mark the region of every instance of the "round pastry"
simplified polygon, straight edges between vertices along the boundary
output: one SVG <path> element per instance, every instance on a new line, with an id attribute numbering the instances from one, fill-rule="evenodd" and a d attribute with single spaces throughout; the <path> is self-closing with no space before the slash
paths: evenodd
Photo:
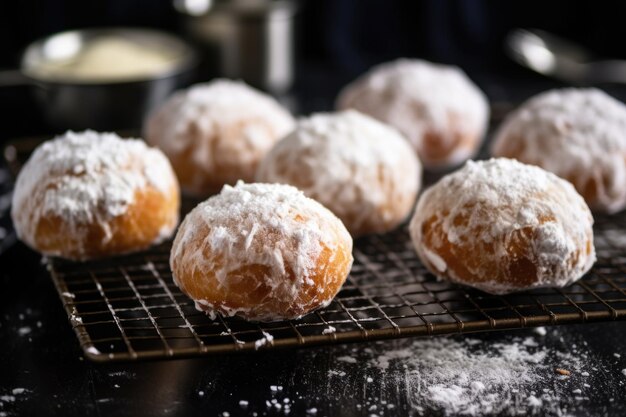
<path id="1" fill-rule="evenodd" d="M 369 117 L 355 111 L 351 110 L 333 114 L 318 114 L 300 121 L 294 131 L 274 147 L 262 162 L 257 173 L 257 181 L 273 183 L 287 183 L 299 188 L 309 197 L 318 201 L 335 213 L 354 236 L 369 233 L 379 233 L 393 229 L 408 217 L 414 205 L 421 180 L 421 165 L 407 141 L 393 129 Z"/>
<path id="2" fill-rule="evenodd" d="M 491 149 L 494 156 L 513 158 L 529 164 L 537 165 L 573 183 L 592 209 L 610 213 L 614 213 L 626 207 L 626 106 L 598 89 L 576 89 L 570 88 L 545 92 L 529 100 L 507 118 L 497 132 Z"/>
<path id="3" fill-rule="evenodd" d="M 317 308 L 327 306 L 339 290 L 346 279 L 352 264 L 352 239 L 340 220 L 320 204 L 304 196 L 302 192 L 291 186 L 274 184 L 246 184 L 239 182 L 235 187 L 225 186 L 220 193 L 200 204 L 187 215 L 180 227 L 173 244 L 170 261 L 175 282 L 182 291 L 195 301 L 197 309 L 205 311 L 213 320 L 219 314 L 226 316 L 237 316 L 256 321 L 270 321 L 298 318 Z"/>
<path id="4" fill-rule="evenodd" d="M 593 218 L 584 200 L 570 183 L 540 168 L 520 163 L 509 159 L 501 158 L 477 162 L 470 161 L 461 169 L 444 177 L 421 195 L 410 225 L 410 233 L 419 257 L 429 270 L 438 277 L 474 287 L 493 294 L 499 294 L 539 287 L 562 287 L 578 279 L 591 268 L 595 260 L 592 225 Z"/>
<path id="5" fill-rule="evenodd" d="M 196 85 L 176 93 L 146 121 L 144 131 L 147 142 L 162 149 L 169 158 L 185 192 L 197 195 L 207 195 L 218 190 L 225 184 L 234 184 L 237 180 L 252 181 L 259 162 L 277 141 L 293 129 L 295 122 L 292 116 L 271 97 L 240 82 L 219 79 L 209 83 Z"/>
<path id="6" fill-rule="evenodd" d="M 115 134 L 86 131 L 80 133 L 70 132 L 45 143 L 37 148 L 19 173 L 15 186 L 11 214 L 18 237 L 32 248 L 46 255 L 78 260 L 109 256 L 142 249 L 171 236 L 178 222 L 179 200 L 179 187 L 173 171 L 167 159 L 159 150 L 147 147 L 143 141 L 132 139 L 122 140 Z"/>
<path id="7" fill-rule="evenodd" d="M 473 156 L 477 151 L 481 143 L 487 126 L 489 111 L 488 103 L 484 95 L 459 68 L 435 64 L 419 60 L 401 59 L 377 66 L 343 89 L 338 98 L 337 105 L 339 109 L 353 108 L 393 126 L 406 136 L 417 152 L 424 166 L 428 168 L 444 168 L 456 165 Z"/>

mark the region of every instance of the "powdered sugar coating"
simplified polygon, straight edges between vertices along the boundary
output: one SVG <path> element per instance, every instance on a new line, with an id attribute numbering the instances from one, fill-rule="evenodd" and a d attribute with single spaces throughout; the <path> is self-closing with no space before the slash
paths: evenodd
<path id="1" fill-rule="evenodd" d="M 572 182 L 585 197 L 592 208 L 611 213 L 618 211 L 626 207 L 626 106 L 598 89 L 579 89 L 570 88 L 549 91 L 533 97 L 507 118 L 497 132 L 492 147 L 492 155 L 516 158 L 525 163 L 537 165 Z"/>
<path id="2" fill-rule="evenodd" d="M 112 220 L 125 214 L 133 203 L 137 192 L 149 187 L 165 195 L 179 187 L 167 158 L 158 150 L 147 146 L 143 141 L 135 139 L 123 140 L 113 133 L 101 133 L 88 130 L 83 132 L 68 132 L 39 146 L 21 170 L 16 182 L 12 204 L 12 215 L 18 237 L 33 247 L 37 247 L 35 236 L 42 219 L 52 217 L 61 219 L 67 232 L 67 239 L 79 242 L 88 239 L 89 228 L 94 225 L 103 229 L 105 241 L 113 238 L 109 225 Z M 156 241 L 170 236 L 178 220 L 163 226 Z M 50 255 L 63 255 L 60 253 L 46 253 Z"/>
<path id="3" fill-rule="evenodd" d="M 253 320 L 267 321 L 300 317 L 312 309 L 328 305 L 347 277 L 352 261 L 352 239 L 340 220 L 320 204 L 304 196 L 302 192 L 291 186 L 274 184 L 246 184 L 239 182 L 235 187 L 225 186 L 221 193 L 203 202 L 190 212 L 182 223 L 173 244 L 170 261 L 175 282 L 186 293 L 195 300 L 197 307 L 205 311 L 214 319 L 217 313 L 227 316 L 237 315 Z M 253 300 L 256 291 L 266 288 L 259 300 Z M 250 281 L 240 293 L 238 288 L 245 279 Z M 199 293 L 210 294 L 213 299 L 198 297 Z"/>
<path id="4" fill-rule="evenodd" d="M 500 158 L 477 162 L 470 161 L 461 169 L 444 177 L 420 197 L 410 227 L 411 236 L 419 257 L 435 275 L 479 288 L 490 293 L 504 293 L 534 287 L 564 286 L 578 279 L 591 268 L 595 260 L 592 225 L 593 219 L 587 205 L 571 184 L 544 170 L 509 159 Z M 534 275 L 529 278 L 520 276 L 521 267 L 530 268 Z"/>
<path id="5" fill-rule="evenodd" d="M 184 189 L 190 193 L 204 194 L 215 189 L 219 190 L 224 183 L 234 184 L 238 179 L 252 181 L 258 162 L 279 139 L 291 131 L 295 123 L 293 117 L 271 97 L 254 89 L 243 83 L 224 79 L 218 79 L 208 83 L 196 84 L 188 89 L 177 92 L 147 120 L 145 127 L 147 141 L 163 150 L 171 160 Z"/>
<path id="6" fill-rule="evenodd" d="M 383 232 L 394 228 L 408 216 L 413 206 L 421 181 L 421 164 L 404 138 L 393 129 L 365 115 L 353 110 L 336 113 L 321 113 L 300 120 L 295 130 L 273 148 L 260 165 L 257 174 L 257 180 L 263 182 L 287 183 L 296 186 L 308 196 L 318 201 L 335 213 L 354 235 L 370 232 Z"/>
<path id="7" fill-rule="evenodd" d="M 339 109 L 353 108 L 370 115 L 397 128 L 401 133 L 405 135 L 416 150 L 425 166 L 432 167 L 456 165 L 473 155 L 479 146 L 487 126 L 489 111 L 488 103 L 484 95 L 458 67 L 440 65 L 416 59 L 399 59 L 375 67 L 342 90 L 336 103 Z M 437 148 L 451 149 L 442 160 L 435 160 L 432 155 L 432 147 L 427 136 L 437 137 Z M 466 137 L 467 143 L 458 142 L 460 136 Z"/>

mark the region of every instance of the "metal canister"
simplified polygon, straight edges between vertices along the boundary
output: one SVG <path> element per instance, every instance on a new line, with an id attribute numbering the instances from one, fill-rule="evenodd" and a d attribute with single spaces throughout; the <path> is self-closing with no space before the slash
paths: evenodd
<path id="1" fill-rule="evenodd" d="M 188 36 L 198 44 L 204 52 L 204 68 L 208 77 L 220 76 L 235 79 L 241 79 L 254 86 L 274 94 L 282 94 L 288 91 L 293 83 L 294 65 L 294 47 L 293 24 L 296 7 L 296 2 L 288 0 L 182 0 L 175 3 L 177 7 L 185 16 L 185 26 Z"/>

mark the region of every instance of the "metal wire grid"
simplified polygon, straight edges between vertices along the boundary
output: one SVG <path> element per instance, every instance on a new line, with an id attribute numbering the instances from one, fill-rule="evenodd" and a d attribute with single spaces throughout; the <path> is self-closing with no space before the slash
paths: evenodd
<path id="1" fill-rule="evenodd" d="M 72 325 L 86 356 L 96 362 L 205 355 L 215 353 L 395 338 L 419 335 L 445 334 L 519 328 L 523 327 L 622 319 L 626 318 L 626 214 L 609 217 L 596 217 L 595 240 L 598 260 L 590 273 L 580 281 L 564 289 L 541 289 L 505 296 L 492 296 L 479 291 L 436 280 L 421 264 L 411 246 L 407 231 L 403 229 L 383 235 L 366 237 L 355 242 L 355 262 L 349 278 L 334 301 L 326 308 L 294 321 L 270 323 L 252 323 L 234 318 L 221 318 L 213 322 L 196 310 L 193 304 L 173 283 L 168 263 L 171 241 L 141 253 L 89 263 L 76 263 L 55 259 L 49 261 L 48 266 Z M 4 155 L 13 173 L 17 174 L 23 162 L 42 138 L 15 141 L 5 148 Z M 194 202 L 184 201 L 183 207 L 191 208 Z"/>
<path id="2" fill-rule="evenodd" d="M 191 356 L 217 353 L 395 338 L 419 335 L 461 333 L 589 321 L 624 319 L 626 315 L 626 216 L 598 219 L 596 229 L 598 261 L 592 271 L 581 281 L 564 289 L 542 289 L 505 296 L 495 296 L 438 280 L 427 272 L 416 256 L 405 228 L 385 235 L 366 237 L 356 242 L 354 267 L 341 292 L 330 305 L 299 320 L 269 323 L 252 323 L 236 318 L 222 318 L 212 321 L 196 310 L 193 304 L 173 283 L 168 263 L 170 243 L 166 243 L 143 253 L 95 262 L 75 263 L 54 259 L 49 262 L 49 268 L 71 322 L 86 356 L 95 361 L 126 360 Z"/>

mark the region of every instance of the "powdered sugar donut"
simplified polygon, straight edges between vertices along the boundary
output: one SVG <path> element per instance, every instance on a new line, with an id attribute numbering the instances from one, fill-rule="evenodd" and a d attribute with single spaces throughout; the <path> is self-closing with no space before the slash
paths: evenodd
<path id="1" fill-rule="evenodd" d="M 537 165 L 573 183 L 592 209 L 611 213 L 616 212 L 626 207 L 626 106 L 598 89 L 570 89 L 551 90 L 532 98 L 507 118 L 497 132 L 492 147 L 492 155 L 513 158 L 529 164 Z"/>
<path id="2" fill-rule="evenodd" d="M 279 139 L 291 131 L 295 122 L 292 116 L 272 98 L 240 82 L 219 79 L 208 83 L 195 85 L 188 89 L 176 93 L 148 119 L 144 129 L 147 142 L 162 149 L 170 159 L 184 191 L 198 195 L 205 195 L 217 191 L 225 184 L 234 184 L 237 180 L 252 181 L 259 161 Z"/>
<path id="3" fill-rule="evenodd" d="M 300 121 L 294 131 L 274 147 L 258 167 L 257 180 L 263 182 L 290 184 L 300 189 L 308 196 L 318 201 L 337 215 L 353 235 L 387 231 L 393 229 L 411 213 L 421 181 L 421 165 L 407 141 L 393 129 L 369 117 L 355 111 L 350 110 L 333 114 L 318 114 Z"/>
<path id="4" fill-rule="evenodd" d="M 502 158 L 476 162 L 469 161 L 462 169 L 446 176 L 422 194 L 410 224 L 410 233 L 419 257 L 433 274 L 439 277 L 475 287 L 487 292 L 498 294 L 538 287 L 562 287 L 578 279 L 591 268 L 595 260 L 595 250 L 593 244 L 593 218 L 584 200 L 568 182 L 540 168 L 520 163 L 509 159 Z"/>
<path id="5" fill-rule="evenodd" d="M 178 223 L 179 189 L 177 181 L 168 160 L 159 150 L 147 147 L 141 140 L 122 140 L 115 134 L 86 131 L 81 133 L 69 132 L 43 144 L 37 148 L 19 173 L 15 187 L 11 212 L 16 232 L 20 239 L 43 254 L 81 260 L 118 254 L 145 248 L 170 236 Z"/>
<path id="6" fill-rule="evenodd" d="M 235 187 L 225 186 L 220 193 L 197 206 L 182 222 L 173 244 L 170 261 L 174 279 L 181 290 L 195 301 L 197 308 L 203 310 L 214 319 L 218 313 L 227 316 L 237 315 L 250 320 L 267 321 L 298 318 L 315 309 L 329 304 L 347 278 L 352 262 L 352 239 L 343 225 L 331 212 L 292 186 L 273 184 L 245 184 L 240 182 Z"/>
<path id="7" fill-rule="evenodd" d="M 482 141 L 487 125 L 489 113 L 488 103 L 484 95 L 459 68 L 435 64 L 419 60 L 401 59 L 377 66 L 343 89 L 338 98 L 337 105 L 339 109 L 353 108 L 376 118 L 395 127 L 407 137 L 419 155 L 421 161 L 428 168 L 443 168 L 459 164 L 476 153 Z"/>

